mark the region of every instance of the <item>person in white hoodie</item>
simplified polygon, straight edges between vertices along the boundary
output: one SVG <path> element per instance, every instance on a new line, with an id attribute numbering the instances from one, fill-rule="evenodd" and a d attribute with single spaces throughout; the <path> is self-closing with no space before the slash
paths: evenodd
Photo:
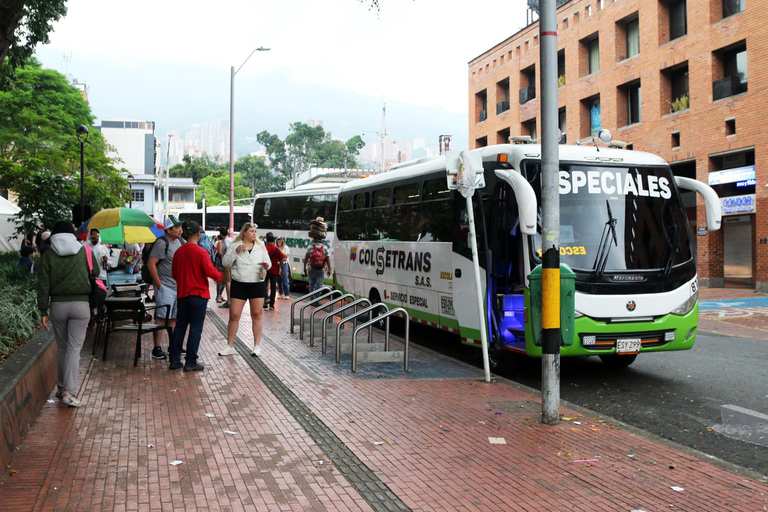
<path id="1" fill-rule="evenodd" d="M 240 317 L 245 303 L 249 302 L 254 342 L 252 356 L 261 356 L 261 343 L 263 306 L 266 295 L 266 272 L 271 266 L 270 257 L 263 243 L 258 238 L 256 234 L 257 225 L 247 222 L 242 227 L 238 236 L 229 246 L 223 258 L 222 265 L 231 269 L 231 282 L 229 298 L 230 312 L 228 327 L 228 346 L 218 352 L 220 356 L 235 355 L 234 342 L 239 326 Z"/>
<path id="2" fill-rule="evenodd" d="M 37 281 L 38 306 L 42 319 L 43 328 L 49 330 L 49 314 L 54 332 L 57 348 L 58 379 L 56 396 L 66 405 L 73 407 L 80 407 L 81 403 L 76 396 L 78 388 L 77 378 L 80 355 L 90 317 L 89 297 L 91 289 L 90 277 L 97 278 L 99 269 L 95 255 L 91 252 L 91 261 L 89 266 L 85 249 L 75 236 L 74 225 L 62 219 L 54 225 L 51 237 L 51 249 L 43 254 L 37 267 L 38 283 Z"/>

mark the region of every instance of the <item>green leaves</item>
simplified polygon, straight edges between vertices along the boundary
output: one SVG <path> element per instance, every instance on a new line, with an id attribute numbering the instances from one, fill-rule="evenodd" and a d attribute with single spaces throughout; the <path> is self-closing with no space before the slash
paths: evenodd
<path id="1" fill-rule="evenodd" d="M 75 134 L 76 127 L 81 124 L 92 126 L 94 119 L 89 107 L 79 90 L 69 85 L 65 77 L 56 71 L 42 69 L 38 61 L 30 60 L 25 67 L 18 69 L 11 87 L 0 92 L 0 188 L 12 189 L 18 197 L 21 210 L 19 233 L 29 230 L 36 230 L 40 223 L 50 227 L 59 219 L 71 217 L 71 208 L 80 198 L 80 145 Z M 114 160 L 107 156 L 108 147 L 99 131 L 92 128 L 84 147 L 85 204 L 90 204 L 93 212 L 104 208 L 121 206 L 128 201 L 130 193 L 125 181 L 114 166 Z"/>

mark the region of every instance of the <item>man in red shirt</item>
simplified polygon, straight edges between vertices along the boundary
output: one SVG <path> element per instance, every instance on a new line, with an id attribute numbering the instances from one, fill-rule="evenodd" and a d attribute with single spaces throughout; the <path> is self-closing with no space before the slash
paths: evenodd
<path id="1" fill-rule="evenodd" d="M 280 274 L 281 268 L 283 267 L 282 263 L 287 257 L 279 250 L 275 244 L 275 238 L 272 232 L 266 233 L 266 248 L 270 257 L 272 265 L 268 271 L 267 278 L 269 288 L 269 292 L 264 304 L 264 309 L 275 310 L 275 300 L 277 289 L 277 284 Z"/>
<path id="2" fill-rule="evenodd" d="M 216 270 L 207 251 L 198 245 L 201 229 L 198 223 L 191 221 L 184 224 L 183 230 L 187 243 L 183 245 L 175 252 L 172 267 L 172 275 L 177 284 L 177 321 L 170 340 L 169 355 L 170 362 L 169 369 L 173 370 L 183 368 L 184 371 L 200 371 L 204 369 L 203 365 L 197 362 L 199 346 L 208 303 L 210 296 L 208 278 L 220 281 L 223 277 L 222 273 Z M 181 352 L 188 325 L 189 331 L 186 347 L 185 363 L 181 364 Z"/>

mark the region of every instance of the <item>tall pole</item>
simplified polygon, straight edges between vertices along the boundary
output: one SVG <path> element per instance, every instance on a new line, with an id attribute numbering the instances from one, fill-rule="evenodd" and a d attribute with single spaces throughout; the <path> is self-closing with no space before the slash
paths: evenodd
<path id="1" fill-rule="evenodd" d="M 81 138 L 80 143 L 80 195 L 80 223 L 86 222 L 85 215 L 84 192 L 84 142 Z"/>
<path id="2" fill-rule="evenodd" d="M 382 119 L 381 142 L 381 172 L 384 172 L 385 158 L 385 148 L 386 126 L 386 101 L 383 101 L 382 114 Z"/>
<path id="3" fill-rule="evenodd" d="M 245 64 L 256 51 L 269 51 L 271 48 L 259 47 L 254 49 L 236 71 L 234 66 L 231 67 L 230 102 L 230 126 L 229 135 L 230 139 L 229 148 L 230 178 L 230 190 L 229 213 L 229 231 L 230 235 L 234 235 L 234 82 L 236 74 Z M 295 185 L 295 176 L 294 183 Z"/>
<path id="4" fill-rule="evenodd" d="M 541 77 L 542 169 L 542 346 L 542 424 L 556 424 L 559 420 L 560 380 L 560 260 L 559 256 L 560 236 L 559 185 L 559 156 L 557 62 L 557 15 L 556 0 L 542 0 L 540 5 Z"/>
<path id="5" fill-rule="evenodd" d="M 169 163 L 170 141 L 173 135 L 169 133 L 167 142 L 166 153 L 166 175 L 164 193 L 164 202 L 165 218 L 169 217 L 168 216 L 168 205 L 169 183 Z"/>

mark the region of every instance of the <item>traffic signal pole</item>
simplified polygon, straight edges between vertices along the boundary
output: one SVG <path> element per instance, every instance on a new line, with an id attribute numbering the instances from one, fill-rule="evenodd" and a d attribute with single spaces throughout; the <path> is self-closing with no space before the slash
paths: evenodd
<path id="1" fill-rule="evenodd" d="M 560 222 L 558 177 L 559 169 L 558 91 L 557 70 L 557 15 L 556 0 L 541 0 L 539 25 L 541 46 L 540 61 L 541 75 L 542 175 L 542 359 L 542 424 L 555 424 L 559 421 L 560 381 L 560 257 Z"/>

